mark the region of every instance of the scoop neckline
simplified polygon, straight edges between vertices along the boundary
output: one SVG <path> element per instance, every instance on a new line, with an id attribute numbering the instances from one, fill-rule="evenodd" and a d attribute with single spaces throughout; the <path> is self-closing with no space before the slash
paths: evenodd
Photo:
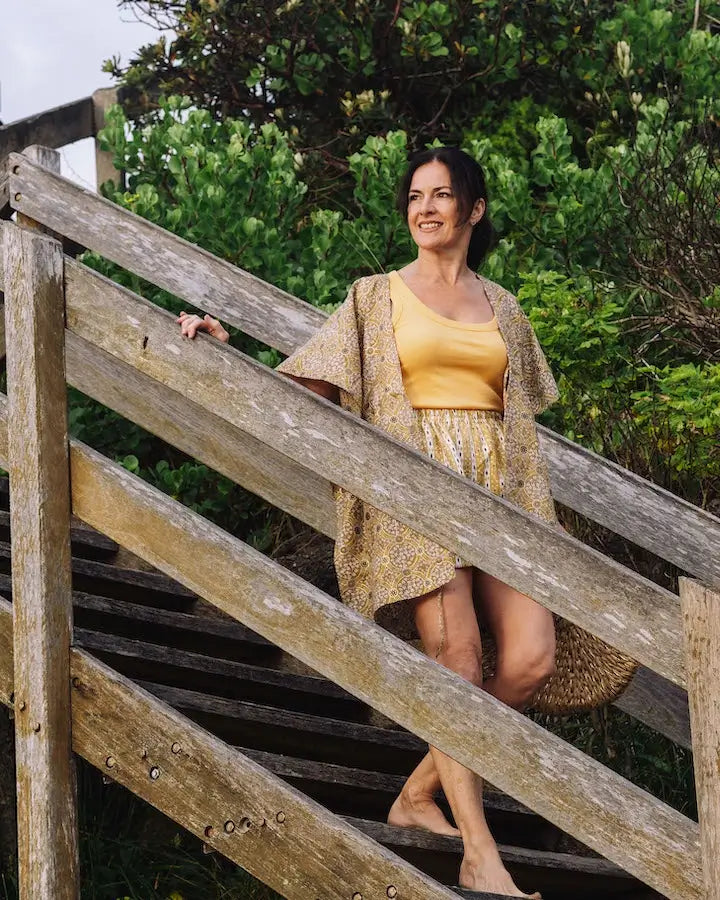
<path id="1" fill-rule="evenodd" d="M 499 326 L 498 325 L 496 316 L 493 309 L 493 317 L 486 322 L 480 323 L 471 323 L 461 322 L 442 315 L 429 307 L 416 295 L 403 279 L 398 270 L 392 270 L 389 274 L 390 277 L 395 277 L 404 291 L 421 310 L 424 313 L 430 318 L 444 325 L 465 330 L 482 331 L 496 330 Z"/>

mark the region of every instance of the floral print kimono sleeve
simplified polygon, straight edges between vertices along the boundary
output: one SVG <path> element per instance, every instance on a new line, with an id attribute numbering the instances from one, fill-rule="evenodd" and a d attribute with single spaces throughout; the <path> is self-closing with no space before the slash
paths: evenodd
<path id="1" fill-rule="evenodd" d="M 299 377 L 325 381 L 336 386 L 340 392 L 341 405 L 346 409 L 359 415 L 362 407 L 362 392 L 361 338 L 358 327 L 355 297 L 356 290 L 353 284 L 344 302 L 312 337 L 276 368 L 278 372 Z"/>

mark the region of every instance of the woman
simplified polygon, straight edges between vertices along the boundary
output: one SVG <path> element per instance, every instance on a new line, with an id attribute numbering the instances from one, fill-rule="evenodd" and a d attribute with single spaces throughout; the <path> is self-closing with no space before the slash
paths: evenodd
<path id="1" fill-rule="evenodd" d="M 399 188 L 398 202 L 418 249 L 417 258 L 399 271 L 357 280 L 345 302 L 316 335 L 278 368 L 283 373 L 379 426 L 442 463 L 551 523 L 556 521 L 547 475 L 538 447 L 533 417 L 557 398 L 557 388 L 526 317 L 511 294 L 475 273 L 488 249 L 492 236 L 483 171 L 473 159 L 457 148 L 437 148 L 415 155 Z M 336 487 L 338 526 L 335 558 L 343 601 L 406 639 L 419 637 L 427 655 L 519 710 L 546 684 L 554 671 L 555 629 L 552 614 L 533 600 Z M 458 880 L 464 888 L 528 898 L 518 889 L 503 864 L 484 817 L 481 779 L 433 746 L 406 782 L 388 815 L 389 823 L 462 836 L 465 851 Z M 215 319 L 182 314 L 178 320 L 187 338 L 202 329 L 225 341 L 228 334 Z M 497 651 L 494 675 L 483 682 L 479 617 L 493 634 Z M 458 828 L 452 828 L 433 798 L 442 786 Z"/>

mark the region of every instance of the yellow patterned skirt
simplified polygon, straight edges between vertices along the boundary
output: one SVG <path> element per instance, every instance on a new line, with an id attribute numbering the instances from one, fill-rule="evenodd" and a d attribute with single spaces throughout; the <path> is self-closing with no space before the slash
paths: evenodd
<path id="1" fill-rule="evenodd" d="M 506 463 L 502 412 L 487 410 L 446 409 L 416 409 L 425 439 L 426 451 L 429 457 L 472 480 L 498 495 L 503 496 L 505 467 Z M 456 568 L 469 566 L 473 564 L 456 557 Z"/>

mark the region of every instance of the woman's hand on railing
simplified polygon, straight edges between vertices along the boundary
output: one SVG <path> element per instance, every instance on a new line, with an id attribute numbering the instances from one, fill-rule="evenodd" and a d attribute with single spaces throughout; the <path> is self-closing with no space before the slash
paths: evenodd
<path id="1" fill-rule="evenodd" d="M 219 321 L 206 314 L 204 317 L 193 314 L 188 314 L 182 311 L 176 321 L 181 327 L 182 336 L 193 340 L 198 331 L 204 331 L 222 342 L 228 343 L 230 335 L 223 327 Z"/>

